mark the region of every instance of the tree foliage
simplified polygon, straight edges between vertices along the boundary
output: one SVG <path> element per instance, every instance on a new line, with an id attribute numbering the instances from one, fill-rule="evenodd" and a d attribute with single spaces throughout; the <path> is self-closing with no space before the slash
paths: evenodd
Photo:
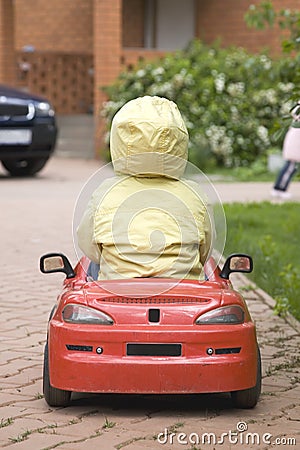
<path id="1" fill-rule="evenodd" d="M 277 24 L 281 30 L 287 30 L 287 37 L 282 37 L 282 47 L 283 51 L 289 53 L 293 51 L 299 52 L 300 48 L 300 11 L 296 10 L 291 10 L 287 8 L 283 8 L 276 12 L 272 1 L 263 1 L 256 5 L 251 5 L 245 15 L 245 19 L 248 26 L 257 28 L 258 29 L 264 29 L 267 27 L 273 27 Z"/>
<path id="2" fill-rule="evenodd" d="M 284 53 L 289 54 L 292 59 L 295 58 L 298 63 L 295 68 L 294 81 L 295 79 L 295 88 L 292 94 L 292 98 L 296 101 L 298 101 L 300 97 L 300 63 L 299 65 L 300 57 L 300 11 L 286 8 L 275 10 L 272 0 L 265 0 L 256 5 L 251 5 L 245 15 L 245 20 L 248 26 L 258 29 L 272 28 L 277 25 L 280 29 L 284 31 L 281 42 L 282 49 Z"/>

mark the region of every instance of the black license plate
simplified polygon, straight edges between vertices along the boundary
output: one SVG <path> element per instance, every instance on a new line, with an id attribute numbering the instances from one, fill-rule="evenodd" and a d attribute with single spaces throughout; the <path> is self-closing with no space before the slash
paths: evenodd
<path id="1" fill-rule="evenodd" d="M 182 344 L 164 344 L 132 343 L 127 343 L 127 356 L 170 356 L 177 357 L 181 356 L 182 350 Z"/>

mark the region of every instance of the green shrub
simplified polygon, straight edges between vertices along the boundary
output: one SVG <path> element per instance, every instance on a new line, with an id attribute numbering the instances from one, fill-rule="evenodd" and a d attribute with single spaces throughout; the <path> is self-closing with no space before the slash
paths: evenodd
<path id="1" fill-rule="evenodd" d="M 165 97 L 176 102 L 185 120 L 190 136 L 190 161 L 199 167 L 205 169 L 216 166 L 237 167 L 244 167 L 255 162 L 274 145 L 274 132 L 281 126 L 280 120 L 287 115 L 292 104 L 290 100 L 294 87 L 294 75 L 299 61 L 295 58 L 273 60 L 265 54 L 250 54 L 240 48 L 222 48 L 217 44 L 211 47 L 205 45 L 196 39 L 186 50 L 171 54 L 158 61 L 139 64 L 134 70 L 122 73 L 114 84 L 104 89 L 110 100 L 105 104 L 102 112 L 109 126 L 113 115 L 128 101 L 139 96 L 148 95 L 156 95 Z M 275 145 L 281 146 L 283 135 Z"/>

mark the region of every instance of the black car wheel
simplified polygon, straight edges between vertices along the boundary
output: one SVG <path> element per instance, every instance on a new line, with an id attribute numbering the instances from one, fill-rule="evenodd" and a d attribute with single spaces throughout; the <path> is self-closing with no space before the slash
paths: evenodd
<path id="1" fill-rule="evenodd" d="M 257 377 L 255 387 L 239 391 L 235 391 L 231 392 L 231 395 L 234 406 L 237 408 L 249 409 L 255 407 L 258 401 L 261 391 L 261 380 L 262 376 L 261 369 L 261 357 L 259 347 L 257 350 Z"/>
<path id="2" fill-rule="evenodd" d="M 49 370 L 48 347 L 48 343 L 46 343 L 44 353 L 44 357 L 43 380 L 43 389 L 44 397 L 49 406 L 53 406 L 57 407 L 62 406 L 68 406 L 71 398 L 71 391 L 63 390 L 52 387 L 50 383 Z"/>
<path id="3" fill-rule="evenodd" d="M 45 165 L 49 158 L 43 158 L 37 159 L 27 158 L 29 159 L 6 160 L 2 160 L 2 164 L 7 171 L 13 176 L 31 176 L 35 174 L 41 170 Z"/>

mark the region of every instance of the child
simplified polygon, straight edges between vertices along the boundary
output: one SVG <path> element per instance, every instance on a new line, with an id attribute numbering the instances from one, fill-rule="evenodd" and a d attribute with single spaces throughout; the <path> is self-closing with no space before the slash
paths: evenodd
<path id="1" fill-rule="evenodd" d="M 291 114 L 292 112 L 293 121 L 284 139 L 283 148 L 283 155 L 285 162 L 277 177 L 274 187 L 271 193 L 272 197 L 278 197 L 282 199 L 288 199 L 292 196 L 287 190 L 293 177 L 297 170 L 298 163 L 300 162 L 300 102 L 298 102 L 296 106 L 292 108 Z"/>
<path id="2" fill-rule="evenodd" d="M 110 138 L 110 148 L 113 166 L 116 176 L 103 182 L 93 194 L 86 211 L 77 230 L 79 247 L 93 262 L 100 264 L 98 279 L 113 279 L 143 277 L 151 277 L 204 279 L 203 266 L 210 253 L 212 242 L 211 222 L 207 210 L 207 206 L 197 183 L 182 178 L 187 162 L 188 132 L 176 104 L 164 98 L 145 96 L 128 102 L 118 111 L 112 122 Z"/>

